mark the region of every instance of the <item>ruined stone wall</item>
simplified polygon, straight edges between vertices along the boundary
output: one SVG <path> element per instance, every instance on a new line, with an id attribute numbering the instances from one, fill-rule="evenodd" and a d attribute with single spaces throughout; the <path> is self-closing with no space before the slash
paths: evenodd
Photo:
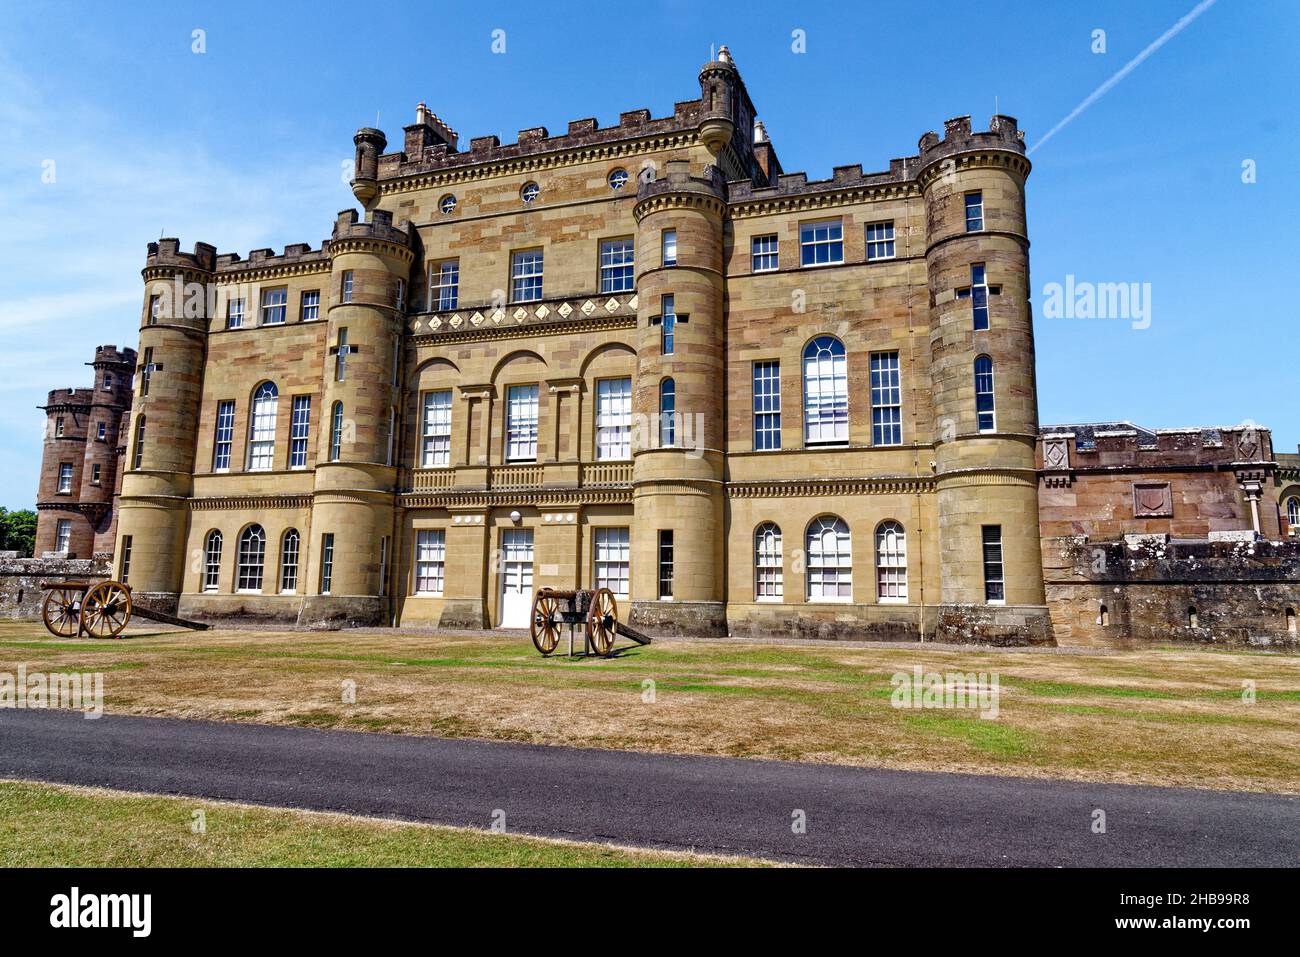
<path id="1" fill-rule="evenodd" d="M 51 581 L 94 579 L 106 577 L 109 573 L 109 562 L 84 559 L 25 559 L 0 557 L 0 619 L 39 618 L 45 593 L 40 588 L 41 583 Z"/>
<path id="2" fill-rule="evenodd" d="M 1058 644 L 1123 647 L 1176 643 L 1269 647 L 1300 650 L 1296 621 L 1300 610 L 1300 542 L 1252 541 L 1166 541 L 1163 536 L 1094 544 L 1081 537 L 1044 538 L 1043 553 L 1048 601 Z"/>

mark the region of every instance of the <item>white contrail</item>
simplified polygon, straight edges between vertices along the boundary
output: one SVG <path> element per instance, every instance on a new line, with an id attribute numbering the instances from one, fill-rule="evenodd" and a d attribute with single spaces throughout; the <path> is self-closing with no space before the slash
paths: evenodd
<path id="1" fill-rule="evenodd" d="M 1204 0 L 1179 20 L 1168 30 L 1149 45 L 1085 99 L 1071 112 L 1031 147 L 1028 151 L 1030 155 L 1044 143 L 1105 94 L 1160 47 L 1183 30 L 1194 20 L 1213 5 L 1218 0 Z"/>

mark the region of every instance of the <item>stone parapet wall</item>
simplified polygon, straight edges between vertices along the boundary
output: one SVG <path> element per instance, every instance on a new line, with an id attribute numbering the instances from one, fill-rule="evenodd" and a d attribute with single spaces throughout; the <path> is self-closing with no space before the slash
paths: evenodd
<path id="1" fill-rule="evenodd" d="M 93 580 L 109 577 L 109 562 L 80 559 L 0 558 L 0 618 L 10 619 L 39 618 L 45 593 L 40 586 L 43 582 L 88 579 Z"/>

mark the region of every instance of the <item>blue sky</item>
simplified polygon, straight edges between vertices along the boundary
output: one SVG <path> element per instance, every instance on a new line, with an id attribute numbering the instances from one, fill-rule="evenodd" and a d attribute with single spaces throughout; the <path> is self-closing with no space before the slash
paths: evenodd
<path id="1" fill-rule="evenodd" d="M 786 169 L 822 179 L 837 164 L 883 170 L 891 157 L 914 154 L 920 134 L 964 113 L 983 129 L 995 108 L 1017 117 L 1031 145 L 1195 6 L 1195 0 L 811 4 L 484 4 L 480 3 L 248 4 L 3 4 L 0 40 L 0 330 L 6 339 L 0 387 L 0 506 L 23 507 L 33 503 L 44 422 L 35 408 L 49 388 L 88 384 L 85 362 L 96 343 L 136 344 L 144 244 L 164 233 L 241 252 L 327 237 L 335 211 L 355 204 L 341 174 L 356 127 L 379 121 L 395 145 L 421 99 L 461 133 L 514 139 L 516 130 L 594 115 L 604 124 L 637 107 L 668 115 L 674 101 L 698 97 L 696 75 L 714 43 L 729 44 Z M 1034 152 L 1028 194 L 1042 422 L 1131 419 L 1149 427 L 1232 424 L 1250 419 L 1272 427 L 1279 450 L 1294 450 L 1300 439 L 1297 309 L 1290 286 L 1297 272 L 1300 5 L 1291 0 L 1219 0 Z M 1043 289 L 1069 275 L 1088 282 L 1151 283 L 1151 326 L 1113 319 L 1048 319 L 1043 314 Z M 193 30 L 205 30 L 206 53 L 191 52 Z M 492 31 L 505 30 L 506 53 L 492 53 Z M 1244 160 L 1254 160 L 1257 182 L 1242 183 Z M 794 30 L 804 30 L 806 53 L 792 51 Z M 1097 29 L 1106 33 L 1106 53 L 1092 52 Z M 54 160 L 55 182 L 41 182 L 46 160 Z"/>

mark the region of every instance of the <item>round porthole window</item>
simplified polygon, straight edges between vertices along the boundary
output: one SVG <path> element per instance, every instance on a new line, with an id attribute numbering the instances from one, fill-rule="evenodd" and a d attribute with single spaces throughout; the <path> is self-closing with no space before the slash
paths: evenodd
<path id="1" fill-rule="evenodd" d="M 439 203 L 439 208 L 443 214 L 450 214 L 457 208 L 457 200 L 454 195 L 448 194 L 441 199 Z"/>
<path id="2" fill-rule="evenodd" d="M 535 182 L 531 182 L 524 185 L 521 191 L 521 199 L 526 204 L 531 204 L 537 199 L 540 193 L 540 187 Z"/>
<path id="3" fill-rule="evenodd" d="M 627 171 L 623 169 L 616 169 L 609 174 L 608 179 L 608 183 L 610 188 L 615 191 L 622 190 L 626 185 L 629 179 Z"/>

